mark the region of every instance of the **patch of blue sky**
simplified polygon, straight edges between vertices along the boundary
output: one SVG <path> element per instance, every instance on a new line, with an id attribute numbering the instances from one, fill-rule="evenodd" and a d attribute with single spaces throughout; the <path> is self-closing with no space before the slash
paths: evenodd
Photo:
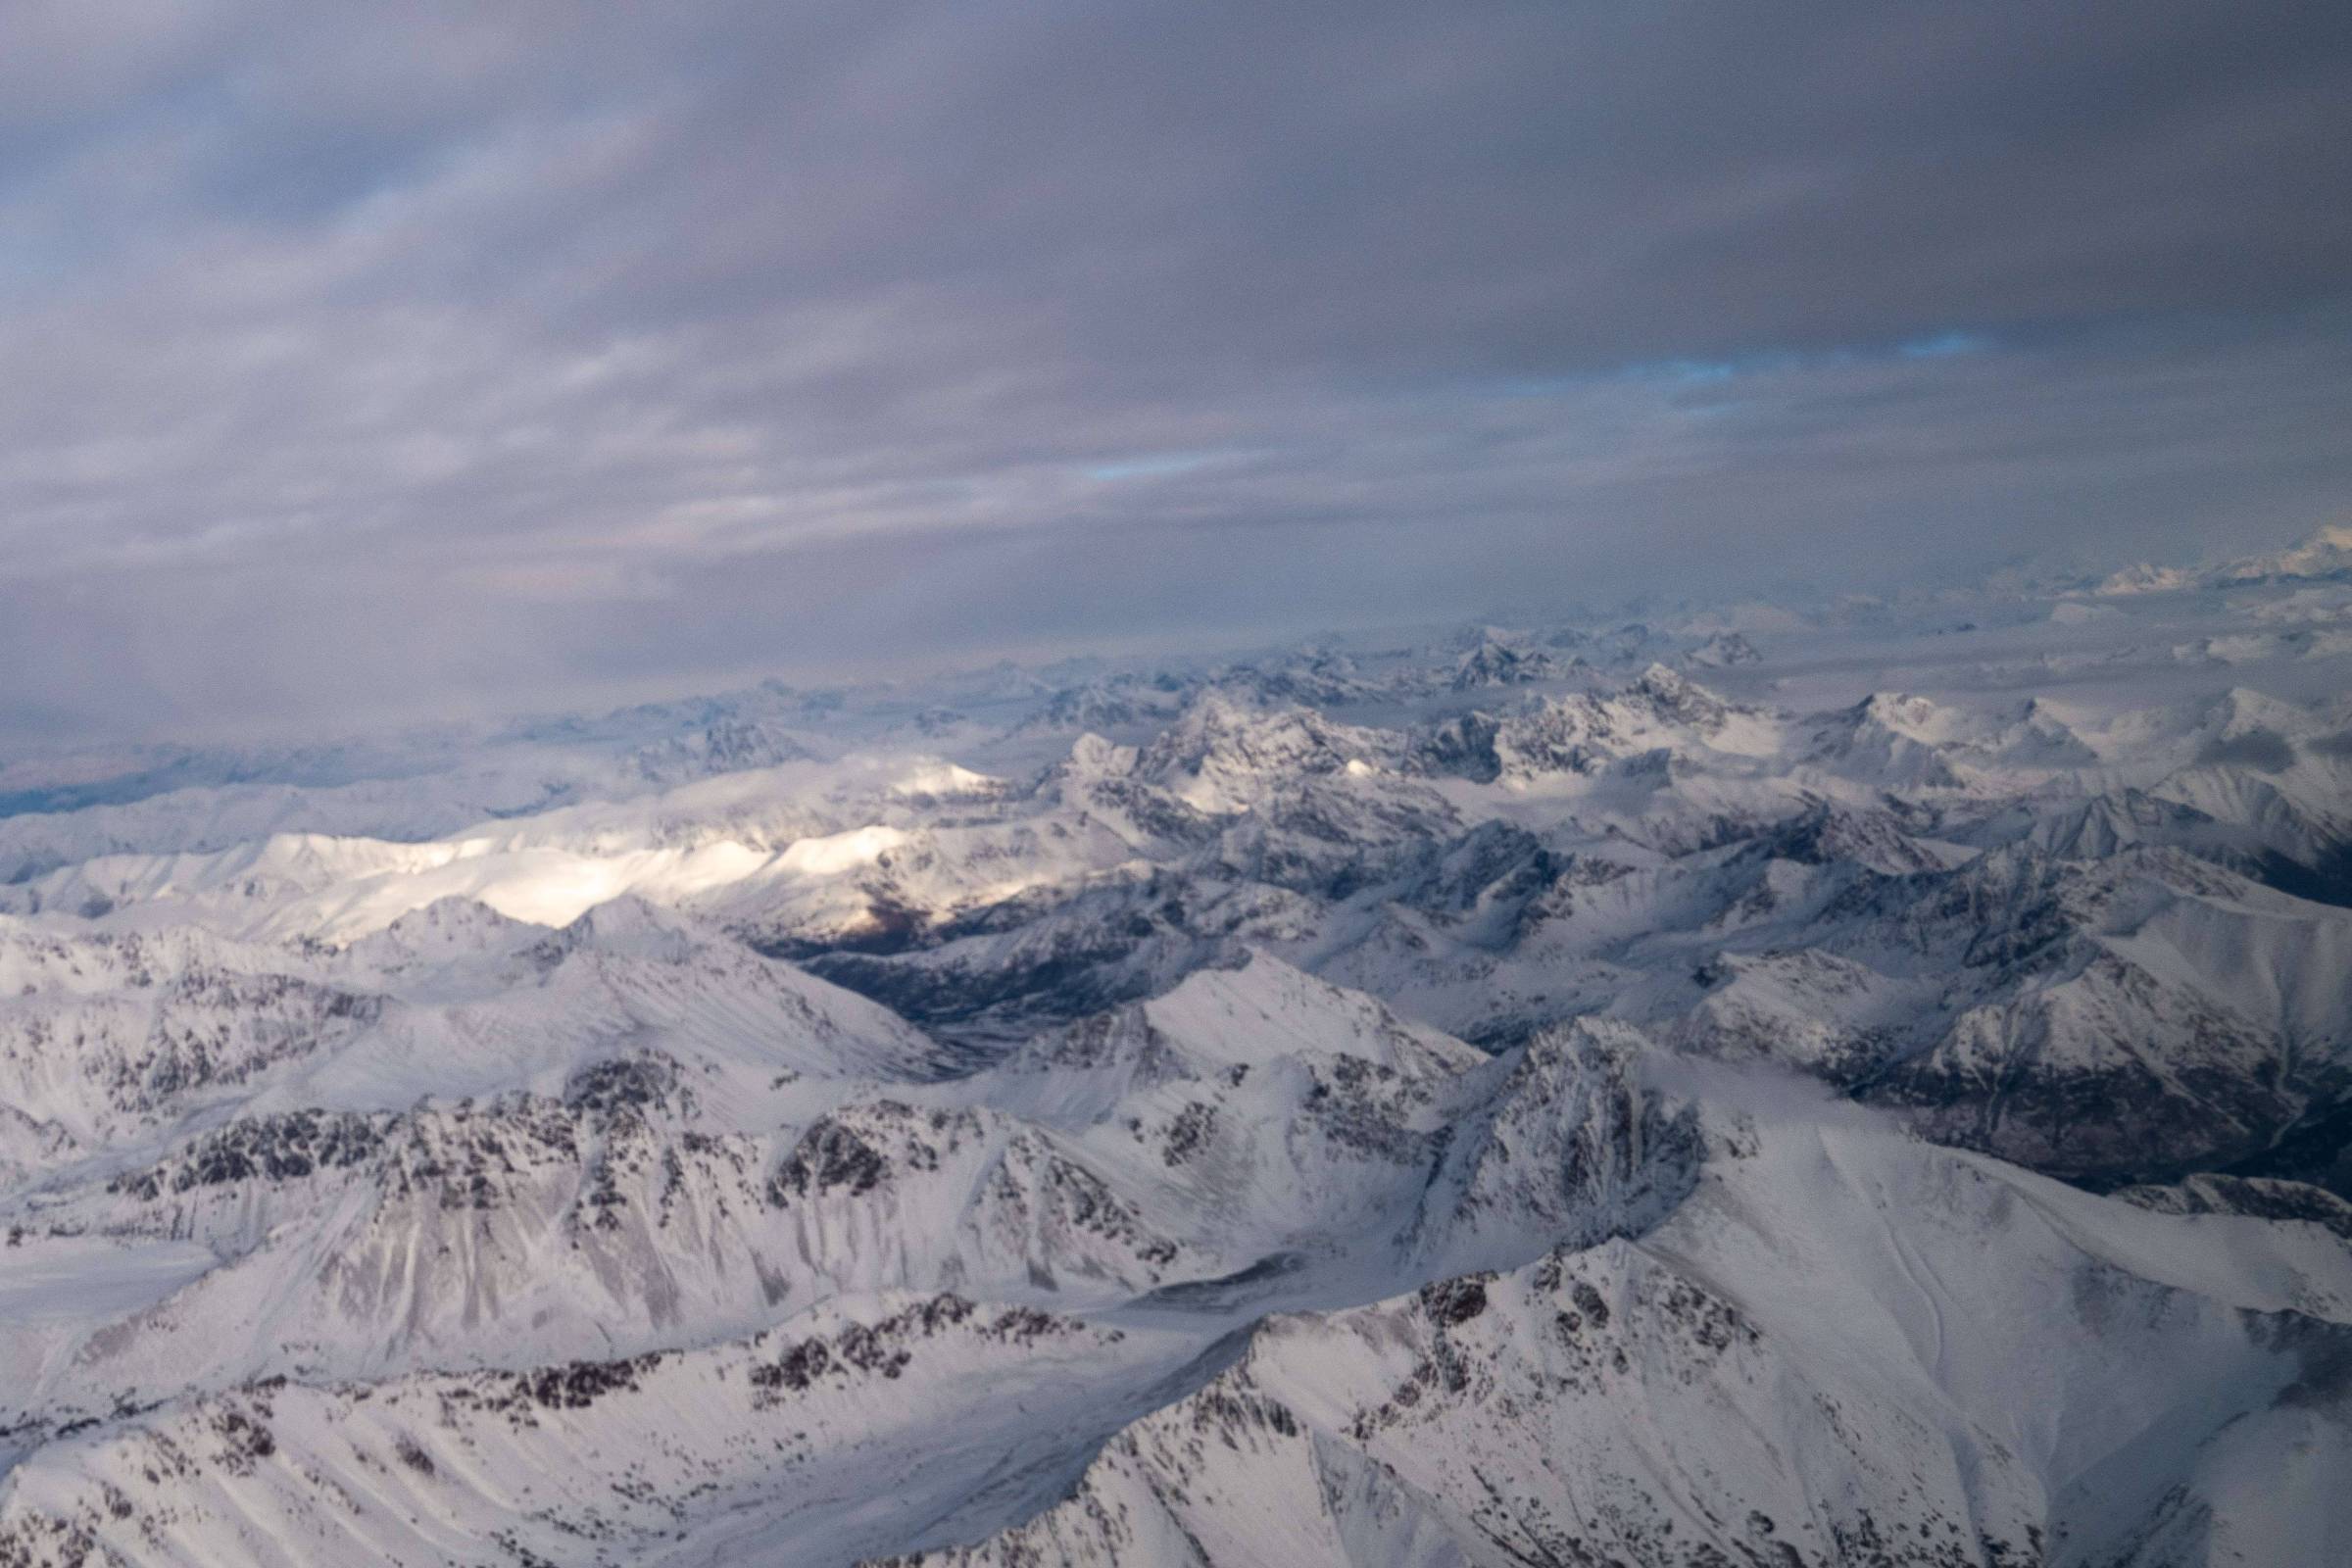
<path id="1" fill-rule="evenodd" d="M 1716 386 L 1744 377 L 1866 364 L 1892 359 L 1919 361 L 1947 359 L 1989 352 L 1997 346 L 1992 339 L 1979 333 L 1956 329 L 1914 339 L 1827 350 L 1774 350 L 1719 359 L 1681 359 L 1633 363 L 1602 371 L 1541 377 L 1519 377 L 1488 383 L 1480 389 L 1487 395 L 1507 398 L 1539 398 L 1564 395 L 1602 383 L 1635 381 L 1683 388 Z"/>
<path id="2" fill-rule="evenodd" d="M 1897 354 L 1906 359 L 1939 359 L 1985 353 L 1993 347 L 1990 340 L 1980 334 L 1962 330 L 1952 330 L 1936 335 L 1908 341 L 1898 346 Z"/>
<path id="3" fill-rule="evenodd" d="M 1107 482 L 1168 476 L 1188 472 L 1224 460 L 1231 454 L 1218 451 L 1171 451 L 1140 454 L 1089 466 L 1081 470 L 1087 478 L 1100 482 Z"/>

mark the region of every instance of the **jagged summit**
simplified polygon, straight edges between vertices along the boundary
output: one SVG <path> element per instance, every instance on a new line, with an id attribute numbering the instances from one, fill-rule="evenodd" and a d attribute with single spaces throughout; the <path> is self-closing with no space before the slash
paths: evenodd
<path id="1" fill-rule="evenodd" d="M 811 694 L 779 686 L 434 739 L 409 760 L 341 746 L 272 763 L 159 754 L 117 787 L 0 819 L 0 1563 L 421 1561 L 1459 1565 L 2323 1563 L 2347 1523 L 2352 1158 L 2352 725 L 2332 535 L 2240 571 L 2085 601 L 2024 587 L 1761 614 L 1761 650 L 1713 615 L 1357 637 L 1211 660 L 1004 670 Z"/>
<path id="2" fill-rule="evenodd" d="M 1219 691 L 1204 692 L 1165 732 L 1139 753 L 1136 776 L 1167 789 L 1192 806 L 1210 811 L 1235 811 L 1262 801 L 1271 789 L 1304 778 L 1372 770 L 1390 743 L 1374 732 L 1335 723 L 1310 710 L 1297 707 L 1265 709 L 1242 705 Z"/>
<path id="3" fill-rule="evenodd" d="M 2101 581 L 2092 592 L 2108 597 L 2266 582 L 2352 577 L 2352 524 L 2326 524 L 2295 545 L 2277 552 L 2242 557 L 2202 567 L 2165 567 L 2142 563 L 2122 569 Z"/>

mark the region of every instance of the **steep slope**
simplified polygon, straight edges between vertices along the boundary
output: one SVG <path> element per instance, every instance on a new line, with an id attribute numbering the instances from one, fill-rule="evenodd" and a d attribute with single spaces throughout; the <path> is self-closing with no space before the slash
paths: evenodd
<path id="1" fill-rule="evenodd" d="M 945 1565 L 1242 1564 L 1811 1563 L 1957 1564 L 2301 1561 L 2345 1535 L 2352 1409 L 2339 1371 L 2352 1348 L 2352 1262 L 2318 1228 L 2152 1216 L 1903 1139 L 1885 1124 L 1765 1092 L 1761 1115 L 1718 1124 L 1719 1154 L 1698 1192 L 1656 1231 L 1340 1312 L 1269 1320 L 1231 1371 L 1113 1439 L 1069 1499 L 987 1543 L 896 1561 Z M 1715 1080 L 1713 1103 L 1755 1095 Z M 2161 1381 L 2133 1376 L 2152 1359 L 2175 1369 Z"/>
<path id="2" fill-rule="evenodd" d="M 2097 600 L 2025 586 L 1552 627 L 1425 628 L 1200 661 L 1085 662 L 804 693 L 776 685 L 622 710 L 249 755 L 159 749 L 1 766 L 0 1042 L 0 1562 L 846 1562 L 927 1553 L 1002 1562 L 2305 1565 L 2343 1559 L 2352 1169 L 2351 596 L 2318 553 L 2257 571 Z"/>
<path id="3" fill-rule="evenodd" d="M 548 1563 L 716 1561 L 788 1553 L 799 1561 L 839 1563 L 939 1528 L 983 1529 L 1041 1504 L 1113 1423 L 1198 1352 L 1193 1343 L 943 1297 L 845 1300 L 742 1341 L 702 1348 L 492 1373 L 423 1376 L 365 1387 L 277 1382 L 142 1412 L 48 1449 L 0 1478 L 0 1560 L 31 1568 L 98 1561 L 393 1564 L 467 1560 Z"/>

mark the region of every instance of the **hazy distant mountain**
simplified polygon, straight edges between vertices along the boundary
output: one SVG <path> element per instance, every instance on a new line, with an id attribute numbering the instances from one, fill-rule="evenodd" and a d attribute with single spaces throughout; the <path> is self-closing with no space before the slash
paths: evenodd
<path id="1" fill-rule="evenodd" d="M 23 760 L 0 838 L 0 1562 L 1320 1564 L 2120 1564 L 2335 1562 L 2352 1533 L 2352 644 L 2343 530 L 2213 569 L 2126 573 L 2081 599 L 2018 592 L 1777 615 L 1754 641 L 1712 618 L 1380 637 L 1164 668 L 1017 671 L 805 696 L 777 686 L 609 714 L 278 754 Z"/>

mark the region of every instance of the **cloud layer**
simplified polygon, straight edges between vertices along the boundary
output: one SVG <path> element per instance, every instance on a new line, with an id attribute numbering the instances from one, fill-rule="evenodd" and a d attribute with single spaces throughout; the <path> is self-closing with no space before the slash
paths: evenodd
<path id="1" fill-rule="evenodd" d="M 1752 583 L 1937 581 L 2030 550 L 2102 562 L 2270 542 L 2343 514 L 2352 452 L 2352 20 L 2329 4 L 1702 5 L 882 4 L 849 7 L 704 0 L 662 6 L 145 2 L 0 8 L 0 646 L 9 674 L 0 728 L 70 735 L 220 730 L 518 705 L 760 669 L 843 669 L 988 651 Z"/>

